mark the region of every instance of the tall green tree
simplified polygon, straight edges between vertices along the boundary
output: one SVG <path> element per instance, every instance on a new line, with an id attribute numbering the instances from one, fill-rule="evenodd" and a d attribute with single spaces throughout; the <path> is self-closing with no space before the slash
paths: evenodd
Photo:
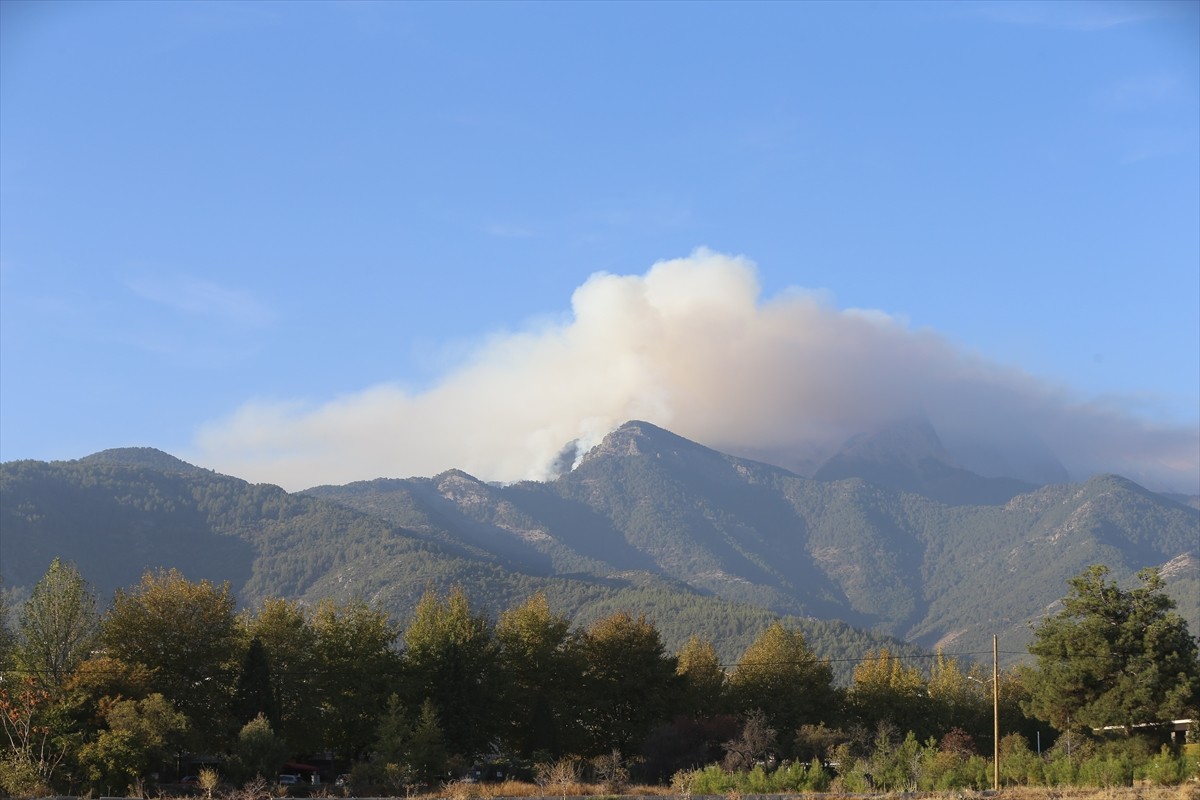
<path id="1" fill-rule="evenodd" d="M 216 749 L 235 729 L 229 713 L 234 677 L 237 673 L 239 642 L 232 594 L 227 583 L 217 588 L 210 581 L 192 582 L 174 569 L 145 573 L 140 583 L 129 591 L 118 590 L 102 623 L 102 638 L 111 656 L 129 664 L 139 664 L 150 668 L 152 689 L 162 694 L 188 717 L 194 737 L 191 745 L 203 751 Z"/>
<path id="2" fill-rule="evenodd" d="M 782 746 L 787 750 L 790 736 L 802 725 L 833 721 L 838 709 L 838 697 L 833 685 L 832 671 L 828 661 L 818 659 L 808 646 L 802 633 L 787 629 L 778 621 L 767 628 L 747 649 L 738 661 L 729 679 L 729 695 L 736 709 L 745 714 L 758 709 L 765 713 L 768 726 L 779 732 Z"/>
<path id="3" fill-rule="evenodd" d="M 320 706 L 320 729 L 324 735 L 325 747 L 353 760 L 364 758 L 375 740 L 380 715 L 385 707 L 398 673 L 398 655 L 393 648 L 397 634 L 384 611 L 372 608 L 359 599 L 341 606 L 325 600 L 319 604 L 312 620 L 319 666 L 315 700 Z"/>
<path id="4" fill-rule="evenodd" d="M 323 748 L 320 704 L 313 699 L 319 696 L 323 668 L 317 643 L 317 633 L 307 611 L 297 601 L 272 598 L 264 601 L 255 613 L 243 615 L 241 622 L 244 637 L 251 641 L 259 639 L 269 663 L 272 694 L 277 705 L 278 723 L 271 721 L 275 732 L 288 743 L 293 752 L 312 752 Z"/>
<path id="5" fill-rule="evenodd" d="M 635 752 L 655 724 L 668 720 L 677 711 L 681 681 L 676 672 L 676 659 L 666 653 L 657 628 L 642 615 L 635 618 L 627 612 L 619 612 L 594 622 L 579 640 L 584 669 L 580 696 L 579 727 L 585 738 L 582 744 L 589 756 L 610 754 L 614 749 L 625 755 Z"/>
<path id="6" fill-rule="evenodd" d="M 566 618 L 551 611 L 545 595 L 539 592 L 520 605 L 501 614 L 495 629 L 495 637 L 498 650 L 500 733 L 507 746 L 514 752 L 527 757 L 540 750 L 556 757 L 563 754 L 563 729 L 571 725 L 569 693 L 581 671 L 576 652 L 570 648 L 570 624 Z"/>
<path id="7" fill-rule="evenodd" d="M 1025 671 L 1023 678 L 1029 696 L 1026 711 L 1064 731 L 1071 725 L 1124 726 L 1159 722 L 1196 713 L 1200 694 L 1200 663 L 1196 641 L 1188 632 L 1185 620 L 1173 611 L 1175 603 L 1164 593 L 1162 579 L 1155 568 L 1138 572 L 1139 586 L 1126 590 L 1108 579 L 1109 568 L 1096 564 L 1069 581 L 1071 593 L 1063 599 L 1063 610 L 1039 623 L 1028 651 L 1037 658 L 1036 668 Z"/>
<path id="8" fill-rule="evenodd" d="M 280 726 L 280 717 L 271 674 L 271 666 L 263 642 L 257 637 L 253 637 L 243 657 L 232 701 L 232 711 L 235 722 L 246 724 L 260 716 L 265 717 L 273 732 Z"/>
<path id="9" fill-rule="evenodd" d="M 448 758 L 448 750 L 439 720 L 441 717 L 431 699 L 425 699 L 409 740 L 408 758 L 416 775 L 428 785 L 435 785 L 439 779 L 444 777 Z"/>
<path id="10" fill-rule="evenodd" d="M 432 701 L 427 699 L 423 702 L 419 713 L 415 719 L 411 718 L 398 695 L 393 693 L 382 716 L 371 763 L 360 770 L 360 775 L 397 793 L 411 794 L 413 788 L 421 784 L 436 785 L 446 776 L 449 757 L 440 725 L 438 712 Z"/>
<path id="11" fill-rule="evenodd" d="M 432 589 L 422 596 L 404 633 L 404 669 L 415 695 L 409 703 L 414 707 L 429 699 L 437 709 L 446 747 L 454 754 L 471 757 L 484 750 L 498 731 L 498 719 L 494 711 L 498 693 L 498 656 L 492 629 L 486 617 L 472 612 L 467 596 L 461 587 L 455 587 L 443 601 Z"/>
<path id="12" fill-rule="evenodd" d="M 74 668 L 89 656 L 96 640 L 98 623 L 95 598 L 82 576 L 74 566 L 55 559 L 45 574 L 34 587 L 30 597 L 22 607 L 19 620 L 19 657 L 22 667 L 36 676 L 43 685 L 58 688 Z"/>

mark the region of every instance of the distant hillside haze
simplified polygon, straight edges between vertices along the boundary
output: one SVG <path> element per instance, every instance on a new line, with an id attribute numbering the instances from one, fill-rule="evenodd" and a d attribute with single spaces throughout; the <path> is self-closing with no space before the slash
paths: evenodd
<path id="1" fill-rule="evenodd" d="M 959 465 L 927 422 L 911 420 L 851 440 L 808 478 L 769 464 L 721 453 L 643 421 L 623 424 L 552 480 L 495 486 L 456 469 L 432 477 L 373 480 L 292 493 L 201 469 L 148 447 L 106 451 L 72 462 L 8 462 L 0 466 L 0 575 L 10 593 L 27 592 L 56 555 L 75 562 L 103 596 L 136 582 L 145 568 L 177 567 L 190 577 L 227 581 L 247 606 L 273 595 L 314 601 L 361 597 L 404 616 L 427 586 L 460 585 L 495 613 L 540 590 L 579 624 L 619 608 L 649 613 L 674 647 L 695 632 L 710 636 L 729 661 L 775 616 L 785 616 L 826 642 L 825 655 L 843 648 L 914 647 L 972 654 L 989 650 L 992 633 L 1000 634 L 1007 661 L 1019 657 L 1034 622 L 1067 592 L 1066 580 L 1098 562 L 1126 582 L 1143 566 L 1163 567 L 1168 588 L 1193 631 L 1200 630 L 1200 511 L 1187 499 L 1156 494 L 1117 475 L 1039 486 L 1010 478 L 984 477 Z"/>
<path id="2" fill-rule="evenodd" d="M 816 479 L 826 481 L 857 477 L 881 486 L 919 494 L 949 505 L 992 505 L 1005 503 L 1017 495 L 1031 491 L 1041 484 L 1055 481 L 1024 481 L 1003 473 L 994 477 L 985 477 L 960 466 L 945 448 L 933 427 L 923 418 L 902 421 L 852 438 L 840 450 L 821 465 L 813 475 Z M 1058 464 L 1057 470 L 1047 469 L 1065 482 L 1067 472 Z"/>

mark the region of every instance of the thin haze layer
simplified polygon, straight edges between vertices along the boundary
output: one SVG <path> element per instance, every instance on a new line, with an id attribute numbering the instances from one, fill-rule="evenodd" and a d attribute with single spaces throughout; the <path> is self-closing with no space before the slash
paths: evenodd
<path id="1" fill-rule="evenodd" d="M 643 275 L 594 274 L 574 292 L 569 318 L 491 337 L 430 389 L 412 393 L 394 385 L 378 385 L 313 406 L 297 402 L 252 402 L 198 432 L 194 460 L 225 472 L 294 489 L 385 476 L 431 475 L 455 467 L 489 480 L 545 479 L 565 445 L 574 440 L 581 454 L 617 425 L 631 419 L 643 419 L 715 448 L 803 469 L 856 433 L 917 414 L 928 419 L 951 448 L 1049 448 L 1076 478 L 1100 471 L 1116 472 L 1161 488 L 1194 493 L 1199 473 L 1200 433 L 1196 429 L 1157 426 L 1118 407 L 1075 399 L 1066 389 L 966 352 L 935 332 L 912 329 L 904 320 L 880 311 L 836 308 L 825 294 L 796 289 L 763 299 L 753 262 L 699 248 L 688 257 L 656 263 Z"/>

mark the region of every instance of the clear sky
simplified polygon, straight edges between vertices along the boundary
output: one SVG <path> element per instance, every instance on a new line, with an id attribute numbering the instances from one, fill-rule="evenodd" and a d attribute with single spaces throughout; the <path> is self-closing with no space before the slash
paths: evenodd
<path id="1" fill-rule="evenodd" d="M 518 442 L 532 459 L 576 436 L 593 436 L 635 413 L 729 450 L 761 450 L 792 415 L 797 430 L 850 432 L 854 421 L 818 410 L 812 386 L 835 386 L 843 409 L 853 396 L 904 394 L 914 408 L 988 407 L 981 386 L 1004 385 L 995 407 L 1038 406 L 1016 421 L 1045 441 L 1079 410 L 1094 424 L 1052 444 L 1057 452 L 1109 429 L 1121 434 L 1074 466 L 1174 473 L 1194 492 L 1200 417 L 1200 3 L 759 3 L 1 2 L 0 25 L 0 458 L 72 459 L 109 446 L 154 446 L 221 470 L 290 487 L 462 466 L 504 480 L 537 471 L 496 453 Z M 714 380 L 744 366 L 755 395 L 776 398 L 770 412 L 736 397 L 720 399 Z M 740 297 L 735 334 L 707 341 L 721 301 Z M 861 339 L 837 326 L 865 320 L 890 332 Z M 939 384 L 945 393 L 908 397 L 915 379 Z M 772 309 L 801 299 L 812 307 L 763 321 Z M 672 371 L 693 357 L 705 380 Z M 614 295 L 597 273 L 627 277 Z M 704 360 L 730 341 L 726 360 Z"/>

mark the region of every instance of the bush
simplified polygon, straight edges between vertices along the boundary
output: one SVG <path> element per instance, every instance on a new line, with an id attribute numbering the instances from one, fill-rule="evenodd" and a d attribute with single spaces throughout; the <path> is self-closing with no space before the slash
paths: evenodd
<path id="1" fill-rule="evenodd" d="M 1172 752 L 1169 746 L 1163 745 L 1158 753 L 1142 765 L 1135 772 L 1135 776 L 1159 785 L 1172 786 L 1182 783 L 1187 777 L 1187 764 L 1183 757 Z"/>
<path id="2" fill-rule="evenodd" d="M 1083 785 L 1101 788 L 1109 788 L 1117 786 L 1132 786 L 1134 774 L 1134 764 L 1124 756 L 1109 754 L 1098 754 L 1082 762 L 1078 774 L 1078 781 Z"/>
<path id="3" fill-rule="evenodd" d="M 691 786 L 692 793 L 703 795 L 725 795 L 736 787 L 734 776 L 717 765 L 711 765 L 701 770 L 692 771 L 693 779 Z"/>
<path id="4" fill-rule="evenodd" d="M 1153 749 L 1150 740 L 1139 736 L 1130 736 L 1113 739 L 1101 744 L 1093 755 L 1087 758 L 1080 764 L 1077 779 L 1081 784 L 1103 788 L 1118 786 L 1131 786 L 1137 769 L 1151 760 Z"/>
<path id="5" fill-rule="evenodd" d="M 1078 772 L 1076 760 L 1068 755 L 1065 750 L 1057 753 L 1051 753 L 1043 765 L 1043 772 L 1045 785 L 1053 787 L 1071 786 L 1076 783 Z"/>
<path id="6" fill-rule="evenodd" d="M 29 759 L 22 758 L 16 755 L 10 755 L 0 761 L 0 794 L 15 797 L 35 797 L 50 794 L 50 789 L 46 784 L 37 765 Z"/>
<path id="7" fill-rule="evenodd" d="M 772 779 L 762 764 L 756 764 L 750 771 L 741 775 L 742 779 L 739 783 L 738 790 L 743 793 L 762 794 L 767 794 L 775 791 Z"/>
<path id="8" fill-rule="evenodd" d="M 896 746 L 882 736 L 878 737 L 876 750 L 871 759 L 871 772 L 876 787 L 888 791 L 910 791 L 917 786 L 917 772 L 921 751 L 921 747 L 913 733 L 909 732 L 903 742 Z"/>
<path id="9" fill-rule="evenodd" d="M 1013 733 L 1002 738 L 1000 744 L 1000 778 L 1003 786 L 1026 785 L 1041 785 L 1044 781 L 1043 760 L 1029 748 L 1028 741 L 1020 734 Z"/>

